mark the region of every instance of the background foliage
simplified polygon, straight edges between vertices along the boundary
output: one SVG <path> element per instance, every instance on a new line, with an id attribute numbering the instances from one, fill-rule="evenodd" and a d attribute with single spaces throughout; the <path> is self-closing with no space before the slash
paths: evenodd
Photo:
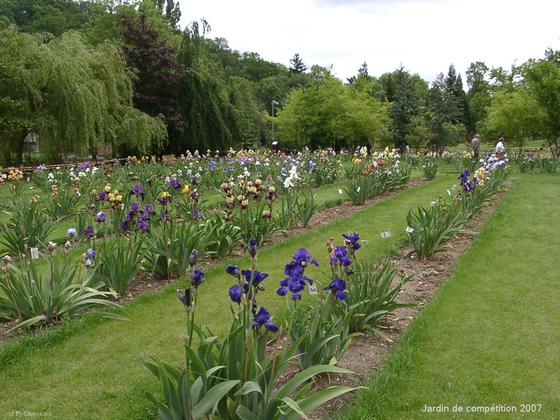
<path id="1" fill-rule="evenodd" d="M 0 140 L 2 148 L 1 164 L 20 163 L 25 159 L 29 139 L 39 139 L 41 160 L 56 161 L 75 155 L 84 156 L 110 155 L 183 153 L 187 150 L 223 149 L 232 146 L 254 147 L 278 141 L 283 148 L 319 147 L 350 148 L 360 145 L 424 148 L 440 151 L 454 144 L 470 140 L 475 132 L 480 132 L 484 141 L 494 142 L 500 135 L 521 148 L 527 140 L 541 139 L 556 145 L 560 134 L 560 51 L 547 50 L 543 58 L 533 59 L 509 69 L 489 67 L 482 61 L 472 62 L 465 74 L 466 86 L 452 64 L 429 83 L 402 67 L 376 77 L 369 74 L 367 62 L 362 63 L 356 74 L 343 82 L 332 75 L 331 69 L 310 64 L 298 53 L 286 58 L 287 66 L 265 60 L 257 52 L 240 52 L 231 48 L 225 38 L 210 39 L 210 25 L 204 20 L 191 22 L 184 29 L 179 26 L 181 14 L 178 2 L 173 0 L 5 0 L 0 6 Z"/>

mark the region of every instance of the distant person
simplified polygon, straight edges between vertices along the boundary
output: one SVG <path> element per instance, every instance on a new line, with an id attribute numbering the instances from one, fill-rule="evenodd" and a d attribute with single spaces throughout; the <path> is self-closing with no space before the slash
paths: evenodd
<path id="1" fill-rule="evenodd" d="M 473 157 L 478 159 L 480 150 L 480 143 L 481 143 L 479 134 L 475 134 L 475 135 L 471 141 L 471 148 L 473 155 Z"/>
<path id="2" fill-rule="evenodd" d="M 504 137 L 501 137 L 496 145 L 495 152 L 497 157 L 500 158 L 504 155 L 505 149 L 505 141 Z"/>

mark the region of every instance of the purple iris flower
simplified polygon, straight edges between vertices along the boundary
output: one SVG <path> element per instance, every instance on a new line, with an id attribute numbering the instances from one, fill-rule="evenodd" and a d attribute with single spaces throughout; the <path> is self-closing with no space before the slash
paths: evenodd
<path id="1" fill-rule="evenodd" d="M 155 211 L 152 205 L 149 204 L 145 204 L 144 206 L 144 210 L 148 216 L 151 215 L 155 214 Z"/>
<path id="2" fill-rule="evenodd" d="M 136 202 L 132 202 L 130 206 L 130 211 L 134 213 L 138 212 L 139 210 L 139 204 Z"/>
<path id="3" fill-rule="evenodd" d="M 137 226 L 138 231 L 145 233 L 148 233 L 149 231 L 149 222 L 148 224 L 149 219 L 146 218 L 142 218 L 138 221 Z"/>
<path id="4" fill-rule="evenodd" d="M 143 201 L 145 195 L 144 190 L 142 185 L 138 183 L 139 184 L 134 184 L 130 192 L 130 195 L 135 195 L 142 198 Z"/>
<path id="5" fill-rule="evenodd" d="M 179 299 L 186 307 L 190 307 L 191 305 L 191 292 L 190 288 L 186 288 L 184 292 L 180 289 L 177 289 L 176 292 Z"/>
<path id="6" fill-rule="evenodd" d="M 310 253 L 304 248 L 299 248 L 301 249 L 296 250 L 293 257 L 293 260 L 300 264 L 304 266 L 308 263 L 310 263 L 318 267 L 319 265 L 317 261 L 311 257 Z"/>
<path id="7" fill-rule="evenodd" d="M 317 261 L 313 259 L 307 250 L 303 248 L 299 248 L 294 254 L 292 261 L 285 265 L 284 273 L 287 277 L 280 281 L 280 288 L 275 292 L 280 296 L 285 296 L 288 292 L 292 292 L 292 300 L 301 300 L 301 293 L 305 288 L 306 284 L 313 284 L 313 280 L 310 279 L 304 274 L 307 263 L 318 265 Z"/>
<path id="8" fill-rule="evenodd" d="M 100 201 L 104 201 L 107 200 L 108 196 L 108 193 L 104 191 L 101 191 L 99 195 L 99 199 Z"/>
<path id="9" fill-rule="evenodd" d="M 238 278 L 241 276 L 241 272 L 240 268 L 236 265 L 228 265 L 226 268 L 226 272 L 231 275 Z"/>
<path id="10" fill-rule="evenodd" d="M 340 246 L 335 248 L 334 252 L 330 259 L 330 261 L 331 265 L 335 265 L 339 264 L 346 267 L 347 266 L 351 265 L 352 263 L 348 256 L 348 249 L 345 247 Z"/>
<path id="11" fill-rule="evenodd" d="M 174 188 L 176 189 L 180 189 L 181 188 L 181 184 L 179 182 L 176 178 L 171 178 L 169 182 L 169 185 Z"/>
<path id="12" fill-rule="evenodd" d="M 267 273 L 261 273 L 258 271 L 247 270 L 243 270 L 242 273 L 247 283 L 251 283 L 254 287 L 256 287 L 265 279 L 270 275 Z"/>
<path id="13" fill-rule="evenodd" d="M 125 221 L 128 222 L 132 222 L 135 216 L 135 213 L 132 211 L 130 211 L 126 213 L 125 217 Z"/>
<path id="14" fill-rule="evenodd" d="M 467 182 L 468 178 L 470 175 L 470 171 L 467 169 L 466 169 L 460 174 L 459 178 L 460 180 L 460 184 L 462 185 Z"/>
<path id="15" fill-rule="evenodd" d="M 338 279 L 333 279 L 328 286 L 324 288 L 325 292 L 329 290 L 334 294 L 336 298 L 342 300 L 346 298 L 347 296 L 346 291 L 345 293 L 346 287 L 346 283 L 344 280 Z"/>
<path id="16" fill-rule="evenodd" d="M 198 201 L 199 197 L 199 195 L 197 191 L 198 190 L 195 190 L 191 192 L 191 197 L 193 201 Z"/>
<path id="17" fill-rule="evenodd" d="M 341 235 L 345 238 L 347 245 L 351 248 L 352 252 L 353 252 L 361 248 L 361 244 L 359 242 L 360 238 L 358 233 L 355 232 L 351 234 L 345 234 Z"/>
<path id="18" fill-rule="evenodd" d="M 194 219 L 203 219 L 203 216 L 201 211 L 196 207 L 195 206 L 191 212 L 191 217 Z"/>
<path id="19" fill-rule="evenodd" d="M 95 257 L 96 253 L 94 249 L 92 248 L 88 248 L 85 254 L 86 259 L 91 259 Z"/>
<path id="20" fill-rule="evenodd" d="M 83 232 L 86 236 L 91 238 L 92 237 L 94 236 L 94 228 L 91 226 L 86 226 L 83 231 Z"/>
<path id="21" fill-rule="evenodd" d="M 208 167 L 209 171 L 210 169 L 211 171 L 216 169 L 216 162 L 213 160 L 212 159 L 209 163 Z"/>
<path id="22" fill-rule="evenodd" d="M 195 249 L 193 249 L 189 257 L 189 265 L 192 267 L 196 264 L 198 256 L 198 251 Z"/>
<path id="23" fill-rule="evenodd" d="M 96 216 L 96 222 L 99 223 L 104 223 L 106 220 L 106 216 L 104 212 L 98 212 Z"/>
<path id="24" fill-rule="evenodd" d="M 171 201 L 171 197 L 163 197 L 159 199 L 159 202 L 164 206 L 166 206 Z"/>
<path id="25" fill-rule="evenodd" d="M 248 244 L 247 248 L 248 252 L 253 258 L 256 256 L 257 252 L 257 241 L 255 237 L 252 237 L 248 242 Z"/>
<path id="26" fill-rule="evenodd" d="M 228 293 L 230 297 L 231 300 L 236 303 L 240 303 L 243 292 L 241 286 L 236 284 L 236 285 L 231 286 Z"/>
<path id="27" fill-rule="evenodd" d="M 125 221 L 121 222 L 120 227 L 120 229 L 124 232 L 128 231 L 129 229 L 129 221 L 128 223 L 125 219 Z"/>
<path id="28" fill-rule="evenodd" d="M 270 321 L 270 313 L 263 307 L 261 307 L 258 312 L 254 315 L 252 324 L 253 328 L 258 328 L 263 326 L 269 331 L 274 332 L 278 332 L 278 327 Z"/>
<path id="29" fill-rule="evenodd" d="M 198 287 L 199 286 L 203 283 L 205 274 L 204 273 L 203 271 L 197 268 L 193 270 L 192 280 L 192 284 L 194 287 Z"/>

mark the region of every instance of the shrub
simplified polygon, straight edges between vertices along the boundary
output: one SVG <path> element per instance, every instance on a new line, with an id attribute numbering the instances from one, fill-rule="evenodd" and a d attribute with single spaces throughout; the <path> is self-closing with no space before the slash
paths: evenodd
<path id="1" fill-rule="evenodd" d="M 195 249 L 205 249 L 209 241 L 204 234 L 204 228 L 193 221 L 180 223 L 167 222 L 163 221 L 159 227 L 153 228 L 148 237 L 144 259 L 142 264 L 144 271 L 149 271 L 161 277 L 169 278 L 184 274 L 189 265 L 189 260 L 191 252 Z"/>
<path id="2" fill-rule="evenodd" d="M 0 284 L 0 317 L 17 320 L 16 328 L 26 327 L 52 323 L 60 320 L 64 317 L 72 317 L 82 310 L 97 305 L 111 306 L 116 305 L 104 298 L 116 295 L 111 292 L 106 292 L 98 290 L 104 285 L 94 281 L 94 271 L 85 269 L 65 256 L 53 256 L 48 258 L 48 266 L 46 270 L 39 267 L 37 263 L 26 259 L 21 262 L 21 267 L 5 264 L 3 268 L 3 280 Z"/>
<path id="3" fill-rule="evenodd" d="M 72 188 L 63 188 L 59 190 L 53 184 L 51 194 L 47 194 L 46 211 L 51 221 L 57 222 L 75 213 L 80 203 L 81 199 L 80 195 L 75 192 Z"/>
<path id="4" fill-rule="evenodd" d="M 134 278 L 140 268 L 140 264 L 144 256 L 144 252 L 141 240 L 129 238 L 123 239 L 119 237 L 109 241 L 103 241 L 101 246 L 98 249 L 98 254 L 96 258 L 97 267 L 96 272 L 96 278 L 104 284 L 106 289 L 113 291 L 120 295 L 125 292 Z"/>
<path id="5" fill-rule="evenodd" d="M 348 180 L 343 188 L 346 194 L 354 206 L 355 205 L 363 205 L 367 199 L 371 198 L 374 194 L 375 190 L 374 181 L 372 177 L 368 176 L 361 176 Z"/>
<path id="6" fill-rule="evenodd" d="M 34 201 L 29 204 L 20 199 L 13 207 L 11 211 L 5 213 L 9 215 L 9 222 L 0 227 L 0 231 L 2 235 L 0 242 L 5 248 L 9 252 L 23 256 L 33 247 L 39 248 L 46 244 L 48 236 L 54 228 L 54 225 L 47 222 L 42 211 Z"/>
<path id="7" fill-rule="evenodd" d="M 298 198 L 296 205 L 297 209 L 296 211 L 299 219 L 301 223 L 305 228 L 309 223 L 312 217 L 317 211 L 319 208 L 317 201 L 317 197 L 312 189 L 305 189 Z"/>
<path id="8" fill-rule="evenodd" d="M 273 214 L 271 202 L 260 199 L 248 204 L 245 208 L 241 208 L 234 214 L 233 221 L 235 225 L 240 227 L 243 240 L 247 241 L 252 237 L 256 238 L 258 244 L 260 245 L 271 237 L 274 232 L 280 230 L 279 219 Z"/>
<path id="9" fill-rule="evenodd" d="M 437 162 L 433 159 L 426 158 L 422 167 L 423 171 L 424 178 L 428 180 L 431 180 L 435 178 L 438 170 Z"/>
<path id="10" fill-rule="evenodd" d="M 395 302 L 403 285 L 410 281 L 411 277 L 404 277 L 393 287 L 396 270 L 392 269 L 388 261 L 378 266 L 371 260 L 366 258 L 365 262 L 355 262 L 353 273 L 351 277 L 351 282 L 345 302 L 345 310 L 351 314 L 350 321 L 350 331 L 358 332 L 372 331 L 381 334 L 377 327 L 384 317 L 400 308 L 413 306 L 409 304 L 403 304 Z"/>
<path id="11" fill-rule="evenodd" d="M 458 234 L 467 220 L 467 216 L 460 206 L 456 206 L 439 200 L 429 207 L 418 207 L 415 213 L 411 208 L 407 215 L 407 235 L 414 249 L 414 253 L 422 259 L 446 248 L 445 242 L 452 237 Z"/>
<path id="12" fill-rule="evenodd" d="M 213 256 L 220 257 L 230 254 L 237 243 L 241 241 L 243 236 L 240 227 L 226 221 L 221 214 L 215 214 L 210 217 L 202 224 L 203 236 L 209 240 L 206 246 L 207 252 Z"/>

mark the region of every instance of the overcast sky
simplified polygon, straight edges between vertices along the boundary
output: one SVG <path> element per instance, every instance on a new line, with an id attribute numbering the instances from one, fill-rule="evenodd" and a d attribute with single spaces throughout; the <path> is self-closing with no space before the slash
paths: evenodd
<path id="1" fill-rule="evenodd" d="M 488 66 L 509 68 L 513 62 L 521 63 L 531 57 L 542 57 L 547 46 L 560 50 L 560 0 L 363 0 L 179 0 L 182 12 L 182 26 L 195 19 L 205 17 L 212 28 L 209 37 L 225 37 L 233 50 L 258 52 L 264 59 L 289 65 L 289 60 L 297 51 L 307 65 L 333 66 L 335 74 L 342 79 L 355 74 L 362 63 L 367 61 L 370 75 L 376 76 L 395 69 L 402 64 L 410 71 L 418 73 L 427 80 L 433 80 L 439 72 L 446 72 L 450 62 L 463 74 L 471 61 L 484 61 Z"/>

